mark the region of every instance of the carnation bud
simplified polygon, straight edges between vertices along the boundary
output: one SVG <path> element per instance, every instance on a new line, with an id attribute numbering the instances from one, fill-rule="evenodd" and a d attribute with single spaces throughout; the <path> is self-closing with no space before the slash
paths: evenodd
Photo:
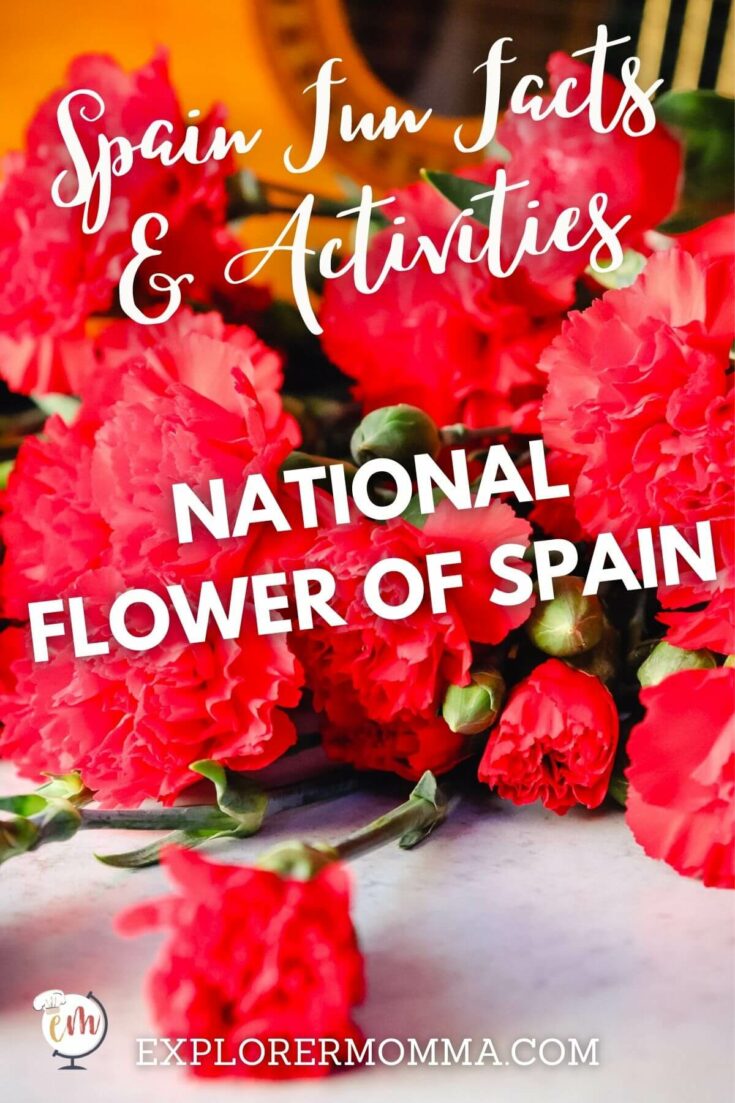
<path id="1" fill-rule="evenodd" d="M 710 669 L 716 667 L 717 663 L 711 652 L 707 650 L 685 650 L 661 640 L 639 668 L 637 674 L 640 685 L 644 688 L 658 684 L 671 675 L 680 671 L 692 669 Z"/>
<path id="2" fill-rule="evenodd" d="M 545 653 L 555 657 L 565 657 L 582 653 L 596 646 L 602 637 L 605 619 L 601 604 L 596 595 L 583 595 L 584 580 L 575 576 L 567 576 L 557 580 L 555 598 L 537 605 L 526 625 L 527 634 L 535 646 Z"/>
<path id="3" fill-rule="evenodd" d="M 725 659 L 723 666 L 727 667 L 735 667 L 735 655 L 728 655 Z"/>
<path id="4" fill-rule="evenodd" d="M 447 691 L 442 708 L 442 715 L 450 730 L 459 734 L 474 735 L 485 731 L 492 726 L 498 716 L 505 693 L 505 681 L 498 671 L 492 670 L 471 672 L 471 683 L 466 686 L 451 685 Z"/>
<path id="5" fill-rule="evenodd" d="M 399 404 L 374 410 L 364 418 L 353 433 L 350 446 L 353 459 L 359 465 L 376 458 L 395 460 L 405 466 L 416 454 L 427 453 L 433 457 L 438 454 L 441 442 L 437 426 L 429 416 L 417 407 L 405 404 Z"/>
<path id="6" fill-rule="evenodd" d="M 310 844 L 299 841 L 290 841 L 278 845 L 262 856 L 258 863 L 259 867 L 276 873 L 283 877 L 305 881 L 312 878 L 328 865 L 337 859 L 338 855 L 330 846 L 319 844 Z"/>

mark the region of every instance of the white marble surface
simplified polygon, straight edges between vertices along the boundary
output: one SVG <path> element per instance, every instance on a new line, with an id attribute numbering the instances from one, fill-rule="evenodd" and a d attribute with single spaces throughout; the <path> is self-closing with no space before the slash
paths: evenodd
<path id="1" fill-rule="evenodd" d="M 488 800 L 482 807 L 462 805 L 425 846 L 409 854 L 389 847 L 355 862 L 355 918 L 366 957 L 369 992 L 358 1018 L 366 1034 L 378 1037 L 491 1037 L 501 1053 L 515 1037 L 600 1037 L 600 1067 L 373 1068 L 310 1083 L 202 1082 L 173 1069 L 135 1068 L 134 1037 L 153 1033 L 141 993 L 141 980 L 155 952 L 158 935 L 122 941 L 111 930 L 111 919 L 123 906 L 161 892 L 164 881 L 159 869 L 130 874 L 103 867 L 92 858 L 93 849 L 117 850 L 135 844 L 126 832 L 89 832 L 1 867 L 0 1075 L 4 1098 L 19 1103 L 59 1100 L 216 1102 L 244 1099 L 277 1103 L 371 1103 L 380 1100 L 420 1103 L 460 1093 L 478 1100 L 589 1103 L 722 1103 L 733 1098 L 735 980 L 732 945 L 735 895 L 706 889 L 645 858 L 627 832 L 620 813 L 571 814 L 561 819 L 536 807 L 520 810 Z M 79 1075 L 59 1073 L 30 1004 L 37 991 L 56 986 L 72 991 L 94 990 L 108 1007 L 109 1037 Z M 221 846 L 217 854 L 245 862 L 275 839 L 300 833 L 332 838 L 389 807 L 387 798 L 368 794 L 280 816 L 259 839 Z"/>

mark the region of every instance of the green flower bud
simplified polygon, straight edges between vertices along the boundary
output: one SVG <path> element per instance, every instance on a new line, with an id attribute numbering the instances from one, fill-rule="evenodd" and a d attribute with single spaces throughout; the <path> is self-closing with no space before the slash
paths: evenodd
<path id="1" fill-rule="evenodd" d="M 648 657 L 641 665 L 638 670 L 637 675 L 639 682 L 642 687 L 657 685 L 669 676 L 682 670 L 695 669 L 710 669 L 718 666 L 714 657 L 708 650 L 687 650 L 673 646 L 665 641 L 661 641 L 654 648 Z"/>
<path id="2" fill-rule="evenodd" d="M 728 655 L 725 659 L 723 666 L 727 667 L 735 667 L 735 655 Z"/>
<path id="3" fill-rule="evenodd" d="M 526 631 L 533 644 L 546 654 L 556 657 L 567 657 L 585 652 L 598 645 L 603 633 L 605 619 L 601 604 L 596 595 L 583 595 L 584 580 L 575 576 L 567 576 L 557 580 L 555 597 L 549 601 L 538 603 L 526 625 Z"/>
<path id="4" fill-rule="evenodd" d="M 417 407 L 405 404 L 380 408 L 368 414 L 356 428 L 351 439 L 351 453 L 358 466 L 374 458 L 394 459 L 406 467 L 416 454 L 427 453 L 433 457 L 438 454 L 441 442 L 437 426 L 429 416 Z"/>
<path id="5" fill-rule="evenodd" d="M 501 674 L 494 670 L 472 672 L 470 685 L 465 686 L 451 685 L 447 691 L 442 708 L 443 718 L 453 732 L 468 735 L 474 735 L 485 731 L 493 725 L 499 713 L 505 693 L 505 683 Z"/>
<path id="6" fill-rule="evenodd" d="M 337 854 L 329 845 L 319 844 L 309 844 L 298 840 L 279 844 L 262 856 L 258 863 L 259 867 L 278 873 L 280 876 L 303 881 L 309 880 L 338 858 Z"/>

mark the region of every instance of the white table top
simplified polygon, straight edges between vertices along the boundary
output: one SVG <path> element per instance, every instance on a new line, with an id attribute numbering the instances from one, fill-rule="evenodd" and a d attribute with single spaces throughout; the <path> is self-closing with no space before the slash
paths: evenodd
<path id="1" fill-rule="evenodd" d="M 90 831 L 7 863 L 2 869 L 0 1024 L 0 1075 L 8 1102 L 154 1100 L 158 1103 L 246 1099 L 293 1103 L 370 1103 L 381 1100 L 421 1103 L 465 1091 L 478 1100 L 589 1103 L 721 1103 L 734 1097 L 735 982 L 732 941 L 735 913 L 735 894 L 705 888 L 644 857 L 617 812 L 556 816 L 537 807 L 517 809 L 489 798 L 480 806 L 463 804 L 427 843 L 411 853 L 390 846 L 355 861 L 355 919 L 367 963 L 368 997 L 357 1016 L 365 1034 L 377 1037 L 490 1037 L 502 1057 L 516 1037 L 599 1038 L 599 1067 L 377 1067 L 310 1082 L 199 1081 L 171 1068 L 135 1068 L 135 1037 L 153 1034 L 140 985 L 160 939 L 157 934 L 124 941 L 112 933 L 111 919 L 123 906 L 161 893 L 164 879 L 159 868 L 134 873 L 103 867 L 92 858 L 93 850 L 122 850 L 139 844 L 131 833 Z M 35 993 L 50 987 L 100 995 L 109 1013 L 109 1034 L 102 1048 L 84 1061 L 88 1071 L 72 1078 L 59 1074 L 31 1005 Z M 358 795 L 273 818 L 260 838 L 221 845 L 214 852 L 226 860 L 246 862 L 280 837 L 335 837 L 391 806 L 385 796 Z"/>

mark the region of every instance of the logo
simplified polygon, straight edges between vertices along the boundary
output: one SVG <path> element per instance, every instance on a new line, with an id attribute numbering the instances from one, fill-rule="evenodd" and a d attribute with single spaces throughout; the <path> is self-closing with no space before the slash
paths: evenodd
<path id="1" fill-rule="evenodd" d="M 42 1011 L 41 1028 L 43 1036 L 52 1049 L 52 1055 L 68 1060 L 69 1064 L 59 1066 L 59 1070 L 82 1070 L 86 1067 L 75 1063 L 77 1059 L 88 1056 L 99 1048 L 104 1040 L 108 1029 L 108 1020 L 104 1006 L 91 991 L 85 996 L 54 989 L 39 993 L 33 1000 L 34 1010 Z"/>

